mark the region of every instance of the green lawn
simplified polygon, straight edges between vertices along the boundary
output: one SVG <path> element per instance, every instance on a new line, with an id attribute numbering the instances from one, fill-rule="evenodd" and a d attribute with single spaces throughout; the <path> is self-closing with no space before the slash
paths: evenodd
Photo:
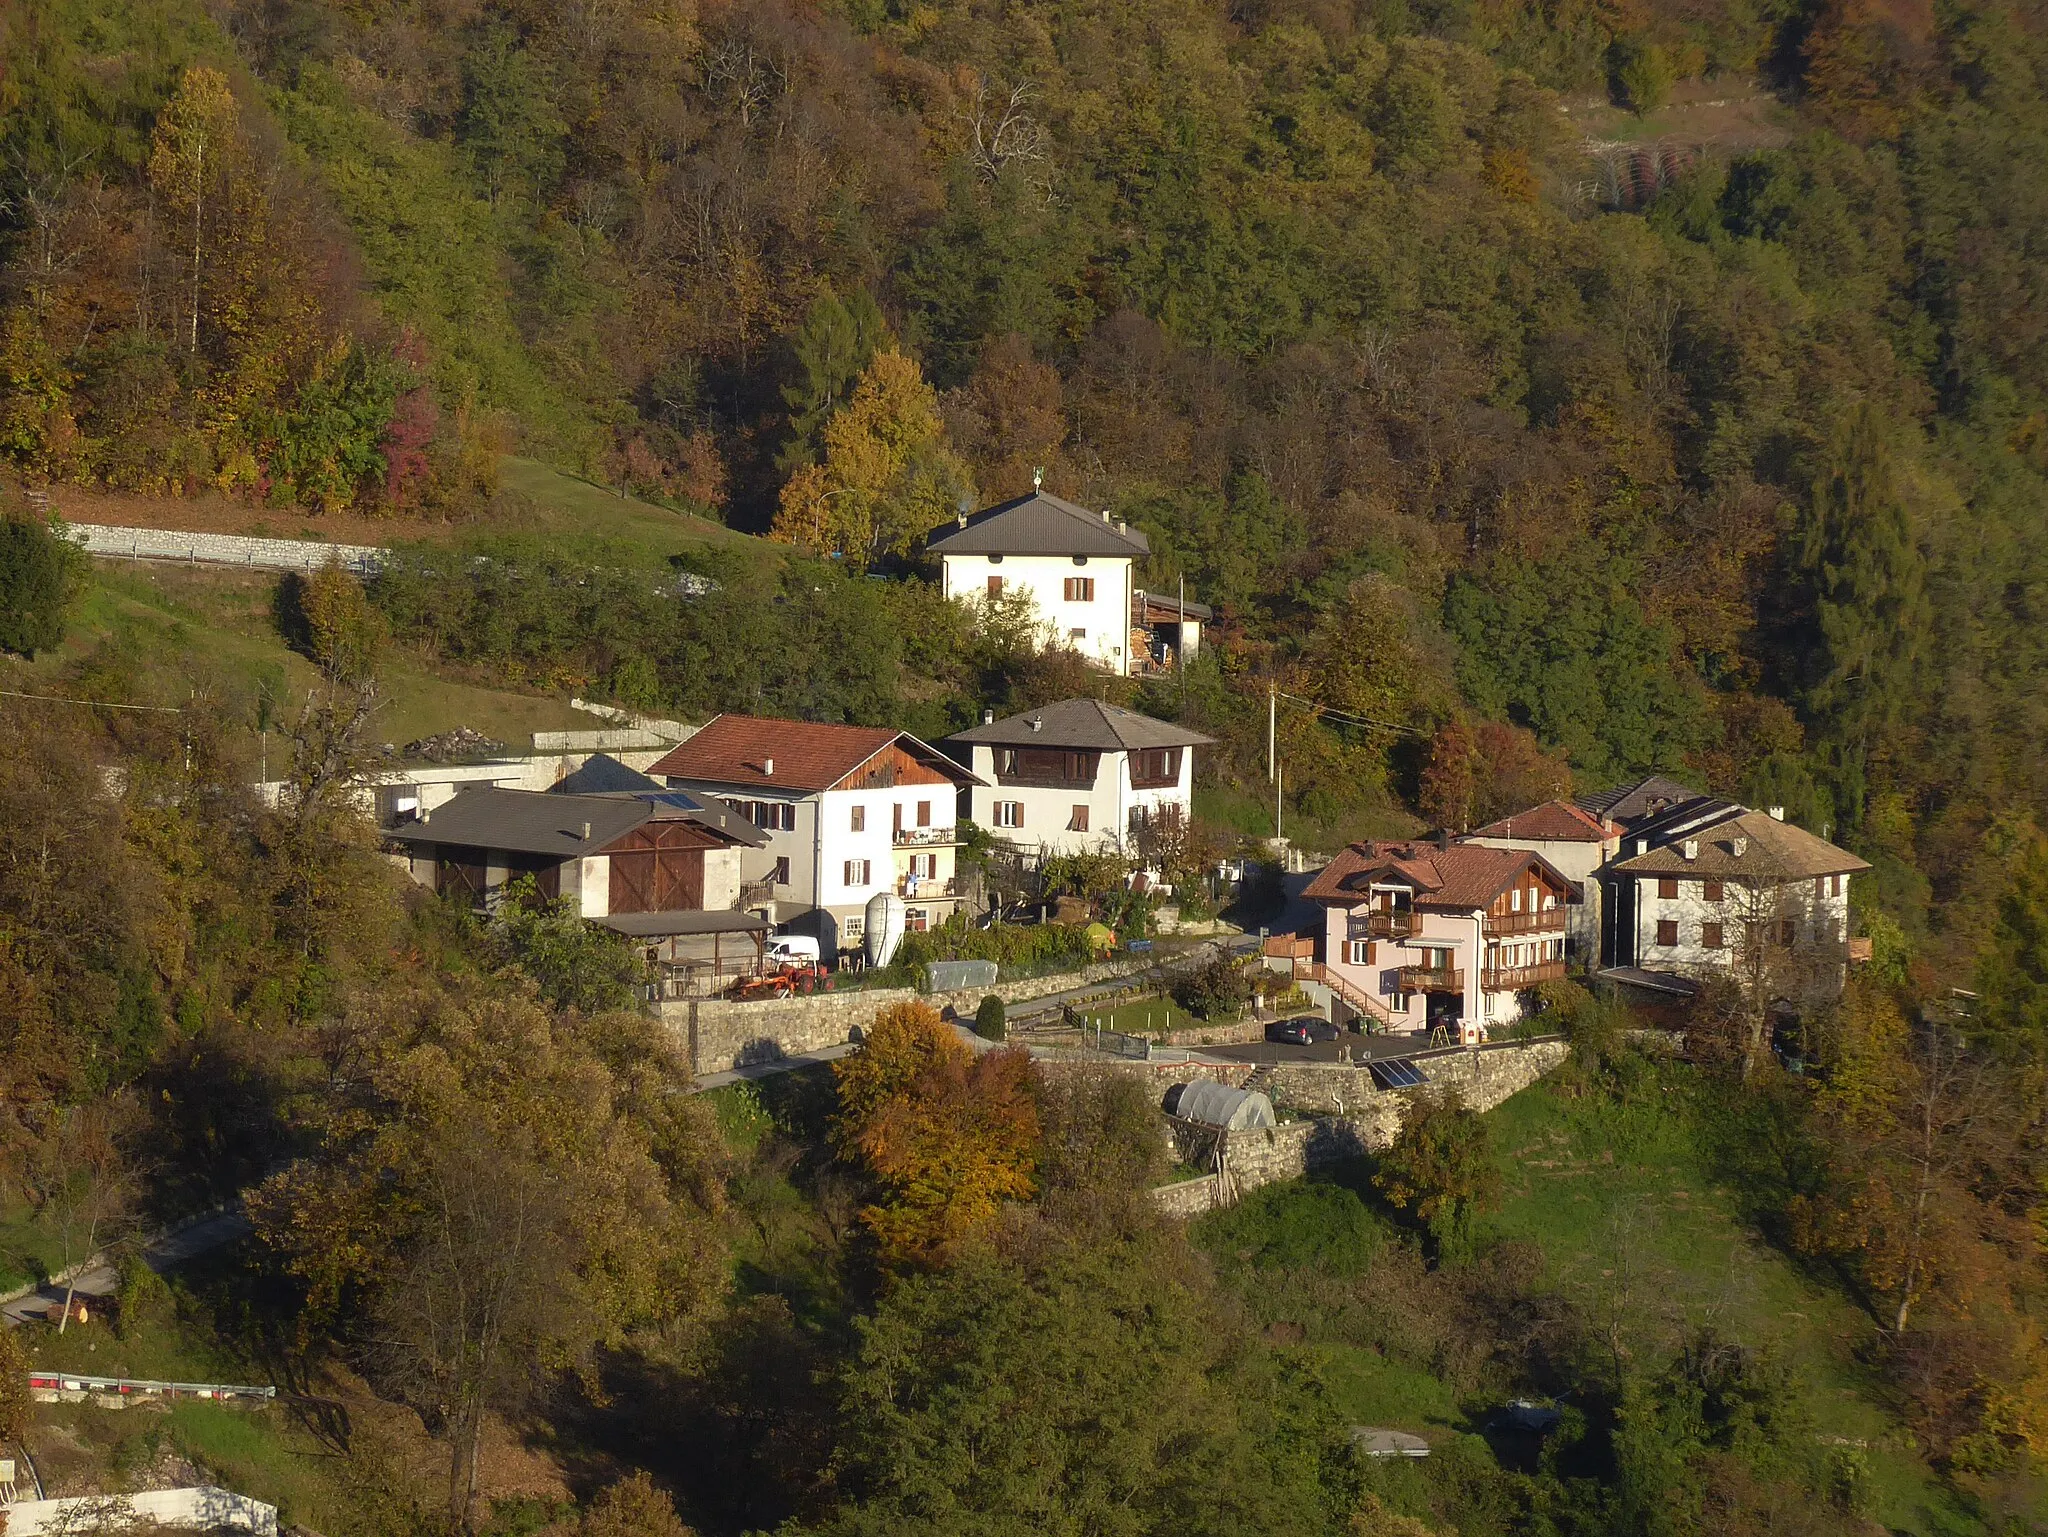
<path id="1" fill-rule="evenodd" d="M 487 525 L 459 525 L 450 532 L 515 532 L 546 535 L 572 547 L 590 542 L 639 550 L 653 563 L 665 563 L 670 555 L 692 548 L 716 547 L 753 550 L 765 559 L 776 557 L 778 547 L 705 518 L 638 500 L 535 460 L 510 455 L 500 460 L 500 484 L 511 496 L 504 498 Z"/>
<path id="2" fill-rule="evenodd" d="M 261 697 L 273 699 L 273 730 L 289 725 L 297 703 L 318 680 L 312 665 L 286 648 L 271 617 L 277 577 L 257 573 L 96 562 L 89 585 L 76 605 L 64 645 L 7 674 L 33 690 L 72 665 L 95 655 L 129 682 L 138 701 L 183 705 L 196 692 L 214 695 L 254 731 Z M 591 729 L 600 723 L 553 697 L 491 688 L 435 674 L 402 657 L 394 657 L 384 672 L 384 699 L 372 728 L 379 739 L 399 743 L 466 724 L 518 750 L 528 750 L 534 730 Z M 279 737 L 273 733 L 272 752 L 283 751 Z"/>
<path id="3" fill-rule="evenodd" d="M 1202 1027 L 1205 1022 L 1189 1013 L 1169 998 L 1154 996 L 1134 1000 L 1108 1008 L 1087 1008 L 1082 1010 L 1084 1025 L 1091 1029 L 1099 1024 L 1102 1029 L 1136 1035 L 1156 1035 L 1164 1031 Z"/>
<path id="4" fill-rule="evenodd" d="M 1696 1134 L 1685 1104 L 1685 1070 L 1676 1070 L 1634 1106 L 1596 1099 L 1571 1101 L 1544 1084 L 1515 1096 L 1488 1115 L 1505 1180 L 1503 1208 L 1484 1223 L 1485 1234 L 1540 1243 L 1559 1289 L 1646 1337 L 1678 1327 L 1706 1325 L 1775 1353 L 1791 1370 L 1816 1436 L 1868 1443 L 1876 1518 L 1892 1530 L 1939 1537 L 1987 1530 L 1910 1450 L 1905 1430 L 1881 1404 L 1877 1383 L 1857 1355 L 1875 1337 L 1874 1323 L 1830 1279 L 1808 1274 L 1743 1222 L 1734 1193 L 1716 1178 L 1718 1159 Z"/>

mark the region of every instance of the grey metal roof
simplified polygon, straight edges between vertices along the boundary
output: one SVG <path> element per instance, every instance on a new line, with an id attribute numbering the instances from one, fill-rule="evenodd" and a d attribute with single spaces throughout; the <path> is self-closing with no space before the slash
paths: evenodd
<path id="1" fill-rule="evenodd" d="M 1206 622 L 1213 619 L 1214 612 L 1211 606 L 1189 599 L 1183 599 L 1172 594 L 1161 593 L 1140 589 L 1135 594 L 1137 601 L 1145 607 L 1160 609 L 1171 615 L 1178 614 L 1181 618 Z"/>
<path id="2" fill-rule="evenodd" d="M 1041 555 L 1095 555 L 1130 558 L 1149 553 L 1149 542 L 1143 533 L 1120 528 L 1116 521 L 1040 491 L 978 511 L 961 522 L 942 525 L 930 531 L 925 542 L 928 551 L 948 555 L 996 554 Z"/>
<path id="3" fill-rule="evenodd" d="M 551 787 L 549 793 L 562 794 L 588 794 L 661 790 L 660 782 L 605 753 L 594 753 L 577 769 Z"/>
<path id="4" fill-rule="evenodd" d="M 591 921 L 631 938 L 658 938 L 716 933 L 764 933 L 773 927 L 769 920 L 749 912 L 713 909 L 709 910 L 621 914 L 598 917 Z"/>
<path id="5" fill-rule="evenodd" d="M 487 787 L 459 791 L 452 799 L 417 819 L 384 829 L 387 836 L 401 843 L 470 847 L 573 858 L 593 853 L 642 825 L 656 813 L 649 801 L 631 797 L 558 794 Z"/>
<path id="6" fill-rule="evenodd" d="M 1123 751 L 1213 744 L 1214 737 L 1096 700 L 1079 698 L 1060 701 L 954 734 L 945 740 L 962 744 L 1054 747 L 1100 751 Z"/>
<path id="7" fill-rule="evenodd" d="M 1678 805 L 1703 798 L 1702 792 L 1666 776 L 1653 774 L 1636 781 L 1603 791 L 1574 797 L 1574 804 L 1598 816 L 1605 816 L 1625 827 L 1634 822 L 1661 815 Z"/>

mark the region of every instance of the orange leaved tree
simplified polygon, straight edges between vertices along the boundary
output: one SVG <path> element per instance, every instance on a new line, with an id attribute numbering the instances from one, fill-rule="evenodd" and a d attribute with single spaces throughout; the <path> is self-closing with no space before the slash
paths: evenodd
<path id="1" fill-rule="evenodd" d="M 1039 1133 L 1029 1058 L 1022 1050 L 993 1051 L 978 1056 L 929 1004 L 913 1000 L 880 1011 L 859 1052 L 835 1064 L 840 1104 L 836 1128 L 842 1156 L 865 1165 L 880 1187 L 879 1198 L 861 1212 L 888 1265 L 927 1265 L 941 1259 L 960 1241 L 985 1227 L 1004 1203 L 1032 1195 Z"/>

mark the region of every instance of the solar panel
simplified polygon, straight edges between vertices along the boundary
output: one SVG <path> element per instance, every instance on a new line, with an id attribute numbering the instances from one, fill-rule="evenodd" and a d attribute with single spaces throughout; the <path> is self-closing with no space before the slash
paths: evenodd
<path id="1" fill-rule="evenodd" d="M 1424 1075 L 1413 1062 L 1405 1059 L 1381 1059 L 1368 1062 L 1367 1067 L 1377 1086 L 1383 1090 L 1402 1089 L 1420 1086 L 1427 1081 Z"/>

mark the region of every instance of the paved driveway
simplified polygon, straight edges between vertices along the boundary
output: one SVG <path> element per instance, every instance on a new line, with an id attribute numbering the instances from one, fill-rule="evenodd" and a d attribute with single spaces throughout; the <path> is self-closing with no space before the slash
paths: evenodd
<path id="1" fill-rule="evenodd" d="M 1328 1063 L 1340 1061 L 1347 1048 L 1351 1060 L 1408 1056 L 1429 1048 L 1427 1035 L 1361 1035 L 1347 1032 L 1336 1041 L 1320 1041 L 1308 1047 L 1274 1042 L 1200 1047 L 1203 1056 L 1235 1062 L 1259 1064 Z"/>

